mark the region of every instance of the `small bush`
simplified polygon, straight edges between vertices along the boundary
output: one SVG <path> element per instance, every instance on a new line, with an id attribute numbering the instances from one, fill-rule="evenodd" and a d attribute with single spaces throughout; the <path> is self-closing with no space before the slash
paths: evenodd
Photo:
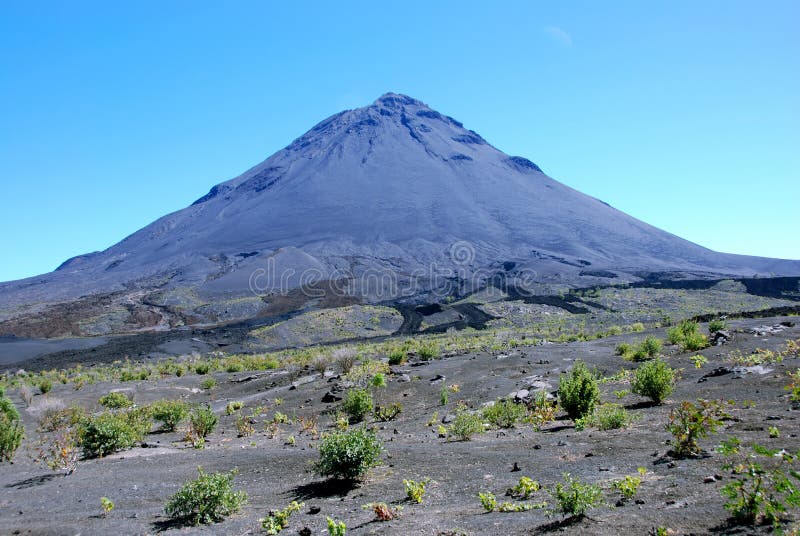
<path id="1" fill-rule="evenodd" d="M 332 352 L 331 357 L 336 363 L 339 369 L 342 374 L 348 374 L 355 364 L 357 355 L 357 353 L 355 349 L 347 347 L 337 349 Z"/>
<path id="2" fill-rule="evenodd" d="M 244 406 L 244 403 L 240 401 L 230 401 L 226 406 L 225 411 L 226 415 L 230 416 L 237 411 L 241 410 Z"/>
<path id="3" fill-rule="evenodd" d="M 191 429 L 196 436 L 204 438 L 214 430 L 218 422 L 218 418 L 208 405 L 197 407 L 191 412 L 189 419 L 190 421 Z"/>
<path id="4" fill-rule="evenodd" d="M 655 357 L 661 352 L 662 346 L 662 341 L 655 337 L 649 336 L 644 339 L 640 344 L 640 349 L 645 353 L 647 357 Z"/>
<path id="5" fill-rule="evenodd" d="M 478 495 L 482 506 L 487 513 L 494 511 L 497 507 L 497 501 L 495 495 L 490 492 L 480 492 Z"/>
<path id="6" fill-rule="evenodd" d="M 714 319 L 709 322 L 708 327 L 709 332 L 712 334 L 726 329 L 727 327 L 725 320 L 721 319 Z"/>
<path id="7" fill-rule="evenodd" d="M 614 481 L 612 484 L 613 488 L 620 492 L 623 498 L 627 500 L 631 499 L 636 495 L 641 484 L 641 478 L 636 476 L 626 475 L 623 479 Z"/>
<path id="8" fill-rule="evenodd" d="M 375 514 L 376 520 L 381 522 L 390 521 L 398 517 L 404 507 L 400 506 L 391 507 L 383 502 L 378 502 L 376 503 L 369 503 L 362 506 L 365 509 L 371 509 Z"/>
<path id="9" fill-rule="evenodd" d="M 591 509 L 602 504 L 602 492 L 599 486 L 591 484 L 584 484 L 567 473 L 564 476 L 564 483 L 557 483 L 555 489 L 552 493 L 553 498 L 557 501 L 559 509 L 557 511 L 565 516 L 570 516 L 579 518 L 583 516 Z"/>
<path id="10" fill-rule="evenodd" d="M 102 406 L 111 409 L 120 409 L 129 407 L 133 405 L 133 401 L 122 392 L 109 392 L 109 393 L 101 397 L 98 402 Z"/>
<path id="11" fill-rule="evenodd" d="M 343 521 L 334 519 L 329 517 L 326 517 L 327 528 L 329 536 L 346 536 L 346 525 Z"/>
<path id="12" fill-rule="evenodd" d="M 151 422 L 149 418 L 144 412 L 132 410 L 124 413 L 104 413 L 90 417 L 81 423 L 79 434 L 79 442 L 85 456 L 90 458 L 97 457 L 102 457 L 112 453 L 130 448 L 150 431 Z"/>
<path id="13" fill-rule="evenodd" d="M 633 348 L 631 344 L 624 342 L 618 344 L 615 348 L 615 354 L 619 356 L 625 356 L 629 355 L 633 353 Z"/>
<path id="14" fill-rule="evenodd" d="M 347 393 L 342 407 L 343 411 L 347 414 L 352 422 L 361 422 L 367 414 L 373 410 L 374 404 L 372 396 L 368 390 L 361 388 L 352 388 Z"/>
<path id="15" fill-rule="evenodd" d="M 602 431 L 625 428 L 629 425 L 632 419 L 629 413 L 622 405 L 610 403 L 599 405 L 594 416 L 594 421 L 598 429 Z"/>
<path id="16" fill-rule="evenodd" d="M 301 510 L 305 503 L 299 503 L 296 501 L 292 501 L 289 505 L 281 510 L 274 511 L 270 511 L 266 517 L 260 520 L 262 527 L 268 535 L 276 535 L 288 526 L 289 519 L 292 514 Z"/>
<path id="17" fill-rule="evenodd" d="M 47 379 L 43 379 L 39 384 L 39 389 L 42 394 L 46 394 L 51 391 L 53 385 L 51 380 Z"/>
<path id="18" fill-rule="evenodd" d="M 740 524 L 755 525 L 762 521 L 771 523 L 775 532 L 781 533 L 782 519 L 789 510 L 800 508 L 800 474 L 792 467 L 795 457 L 785 451 L 768 449 L 754 443 L 749 449 L 743 449 L 739 440 L 735 437 L 723 442 L 719 450 L 727 459 L 722 468 L 731 471 L 732 480 L 720 488 L 720 493 L 728 500 L 724 507 L 730 511 L 735 521 Z"/>
<path id="19" fill-rule="evenodd" d="M 215 378 L 211 377 L 204 379 L 201 383 L 201 388 L 205 390 L 209 390 L 213 389 L 217 386 L 217 382 Z"/>
<path id="20" fill-rule="evenodd" d="M 190 408 L 186 402 L 179 400 L 160 400 L 150 405 L 150 409 L 152 417 L 163 424 L 163 430 L 171 432 L 175 430 L 178 426 L 187 416 Z"/>
<path id="21" fill-rule="evenodd" d="M 465 441 L 469 441 L 473 435 L 483 433 L 484 431 L 484 426 L 480 415 L 464 411 L 459 411 L 452 422 L 448 431 L 448 437 L 454 437 L 458 440 Z"/>
<path id="22" fill-rule="evenodd" d="M 105 517 L 114 509 L 115 505 L 109 498 L 105 497 L 101 497 L 100 499 L 102 512 L 102 516 Z"/>
<path id="23" fill-rule="evenodd" d="M 508 489 L 506 495 L 522 500 L 527 500 L 532 494 L 541 489 L 540 484 L 528 477 L 524 476 L 519 479 L 518 484 L 512 488 Z"/>
<path id="24" fill-rule="evenodd" d="M 683 352 L 700 350 L 708 346 L 708 340 L 706 336 L 699 332 L 699 327 L 697 323 L 689 320 L 684 320 L 678 325 L 668 330 L 668 339 L 671 344 L 680 345 Z"/>
<path id="25" fill-rule="evenodd" d="M 483 409 L 483 418 L 493 425 L 500 428 L 512 428 L 518 422 L 525 418 L 527 414 L 526 406 L 518 404 L 511 400 L 497 400 L 494 404 Z"/>
<path id="26" fill-rule="evenodd" d="M 206 362 L 202 362 L 202 363 L 197 364 L 194 369 L 196 374 L 201 375 L 205 375 L 209 373 L 211 368 L 210 364 Z"/>
<path id="27" fill-rule="evenodd" d="M 666 428 L 674 437 L 673 448 L 674 454 L 680 457 L 695 455 L 701 452 L 698 441 L 711 433 L 715 433 L 717 428 L 722 424 L 721 418 L 728 417 L 724 410 L 726 404 L 721 401 L 712 401 L 699 399 L 696 404 L 686 401 L 682 402 L 680 406 L 671 411 Z"/>
<path id="28" fill-rule="evenodd" d="M 591 414 L 598 402 L 600 394 L 597 380 L 594 373 L 590 371 L 582 361 L 577 361 L 570 372 L 560 375 L 558 394 L 561 407 L 566 411 L 568 415 L 573 421 Z"/>
<path id="29" fill-rule="evenodd" d="M 417 353 L 420 359 L 426 361 L 434 359 L 439 356 L 439 348 L 432 344 L 421 345 Z"/>
<path id="30" fill-rule="evenodd" d="M 389 352 L 388 360 L 389 364 L 395 366 L 404 364 L 407 358 L 406 352 L 402 350 L 397 349 Z"/>
<path id="31" fill-rule="evenodd" d="M 184 518 L 189 522 L 196 525 L 201 523 L 205 524 L 217 522 L 238 511 L 247 500 L 247 494 L 243 491 L 234 492 L 232 486 L 232 480 L 237 471 L 226 473 L 214 473 L 208 474 L 203 471 L 202 467 L 198 467 L 199 477 L 186 483 L 178 492 L 169 499 L 165 507 L 165 513 L 172 518 Z"/>
<path id="32" fill-rule="evenodd" d="M 19 419 L 10 418 L 6 412 L 0 412 L 0 461 L 11 461 L 15 453 L 21 444 L 24 437 L 24 429 L 19 420 Z"/>
<path id="33" fill-rule="evenodd" d="M 344 431 L 334 431 L 324 436 L 319 447 L 319 459 L 315 466 L 316 472 L 322 476 L 331 476 L 338 479 L 353 480 L 359 479 L 371 468 L 379 464 L 379 457 L 382 450 L 382 444 L 373 431 L 362 427 Z"/>
<path id="34" fill-rule="evenodd" d="M 402 405 L 399 403 L 393 403 L 388 406 L 376 406 L 373 413 L 374 417 L 379 421 L 385 422 L 394 420 L 402 411 Z"/>
<path id="35" fill-rule="evenodd" d="M 4 395 L 0 395 L 0 414 L 5 415 L 8 419 L 13 420 L 19 420 L 20 416 L 19 412 L 13 402 L 7 397 L 3 394 Z"/>
<path id="36" fill-rule="evenodd" d="M 675 371 L 661 359 L 659 359 L 646 363 L 636 369 L 631 385 L 631 391 L 636 394 L 650 398 L 656 404 L 660 404 L 673 391 L 675 380 Z"/>
<path id="37" fill-rule="evenodd" d="M 419 504 L 423 503 L 423 498 L 426 491 L 426 487 L 430 482 L 430 478 L 426 478 L 420 481 L 408 480 L 402 480 L 405 488 L 407 499 L 412 502 Z"/>

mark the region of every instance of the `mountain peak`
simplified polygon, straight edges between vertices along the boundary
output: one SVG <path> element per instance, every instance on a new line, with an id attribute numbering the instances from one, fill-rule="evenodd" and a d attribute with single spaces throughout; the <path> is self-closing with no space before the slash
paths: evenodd
<path id="1" fill-rule="evenodd" d="M 375 101 L 374 105 L 382 105 L 391 108 L 398 108 L 407 105 L 411 105 L 429 108 L 426 104 L 418 100 L 403 94 L 400 94 L 391 92 L 387 92 L 381 96 Z"/>

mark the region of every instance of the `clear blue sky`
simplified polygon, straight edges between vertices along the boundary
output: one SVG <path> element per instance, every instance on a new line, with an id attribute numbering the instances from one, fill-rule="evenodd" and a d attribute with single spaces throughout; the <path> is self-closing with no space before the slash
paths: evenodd
<path id="1" fill-rule="evenodd" d="M 800 259 L 800 1 L 494 2 L 500 7 L 484 7 L 488 2 L 174 2 L 48 2 L 7 0 L 0 5 L 0 252 L 0 281 L 48 272 L 70 256 L 107 247 L 164 214 L 179 209 L 288 144 L 320 120 L 340 110 L 366 105 L 386 91 L 404 92 L 465 123 L 503 151 L 530 158 L 553 177 L 663 229 L 719 251 Z"/>

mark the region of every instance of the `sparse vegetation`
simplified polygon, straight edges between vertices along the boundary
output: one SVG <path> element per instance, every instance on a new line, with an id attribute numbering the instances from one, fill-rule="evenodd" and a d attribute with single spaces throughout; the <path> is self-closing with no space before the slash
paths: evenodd
<path id="1" fill-rule="evenodd" d="M 497 507 L 497 501 L 495 495 L 490 492 L 480 492 L 478 495 L 482 506 L 487 513 L 493 512 Z"/>
<path id="2" fill-rule="evenodd" d="M 791 509 L 800 509 L 800 474 L 793 466 L 800 452 L 793 455 L 784 450 L 770 449 L 754 444 L 747 450 L 736 437 L 723 441 L 719 450 L 727 459 L 723 467 L 731 472 L 731 480 L 720 489 L 720 493 L 728 499 L 724 507 L 730 511 L 735 521 L 741 524 L 754 525 L 761 521 L 772 524 L 774 529 L 780 532 L 783 516 Z"/>
<path id="3" fill-rule="evenodd" d="M 682 457 L 695 455 L 701 452 L 698 441 L 711 433 L 715 433 L 717 428 L 722 424 L 721 418 L 728 417 L 724 410 L 727 403 L 720 401 L 698 399 L 696 404 L 688 401 L 683 402 L 669 413 L 669 421 L 665 428 L 673 435 L 673 450 L 676 456 Z"/>
<path id="4" fill-rule="evenodd" d="M 289 519 L 291 515 L 301 510 L 305 503 L 299 503 L 296 501 L 292 501 L 291 503 L 281 510 L 270 511 L 266 517 L 260 520 L 263 529 L 265 529 L 268 535 L 277 535 L 284 529 L 288 527 Z"/>
<path id="5" fill-rule="evenodd" d="M 327 528 L 329 536 L 345 536 L 346 532 L 346 524 L 342 521 L 327 517 L 326 520 Z"/>
<path id="6" fill-rule="evenodd" d="M 218 522 L 239 510 L 247 500 L 247 494 L 243 491 L 233 491 L 232 481 L 237 471 L 226 473 L 221 472 L 208 474 L 203 471 L 202 467 L 198 467 L 199 478 L 188 482 L 174 495 L 170 497 L 165 507 L 165 513 L 172 518 L 183 519 L 192 524 L 206 524 Z"/>

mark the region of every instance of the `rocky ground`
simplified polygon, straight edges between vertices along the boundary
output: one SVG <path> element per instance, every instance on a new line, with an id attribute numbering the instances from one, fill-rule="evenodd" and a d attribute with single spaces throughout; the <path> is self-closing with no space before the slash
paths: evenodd
<path id="1" fill-rule="evenodd" d="M 603 401 L 623 403 L 635 419 L 627 429 L 606 431 L 589 428 L 579 432 L 563 414 L 537 432 L 529 423 L 474 436 L 471 441 L 449 441 L 438 436 L 438 424 L 452 414 L 461 400 L 472 409 L 530 387 L 556 391 L 559 373 L 581 358 L 606 377 L 637 366 L 615 355 L 615 345 L 652 335 L 665 338 L 664 328 L 588 341 L 520 347 L 509 352 L 480 352 L 409 363 L 393 369 L 386 388 L 377 395 L 383 403 L 400 402 L 404 409 L 393 422 L 374 422 L 385 448 L 381 463 L 356 487 L 342 488 L 311 473 L 310 466 L 317 458 L 318 435 L 304 430 L 298 421 L 267 429 L 276 412 L 315 423 L 317 432 L 330 430 L 340 401 L 326 402 L 328 392 L 341 397 L 347 381 L 329 371 L 327 377 L 313 370 L 216 373 L 217 387 L 207 390 L 198 388 L 205 377 L 194 374 L 147 381 L 93 384 L 76 391 L 71 385 L 56 385 L 48 395 L 36 394 L 28 408 L 14 388 L 9 393 L 21 411 L 27 437 L 12 464 L 0 464 L 0 534 L 74 535 L 159 533 L 262 534 L 258 519 L 296 499 L 305 502 L 303 509 L 291 519 L 286 534 L 324 534 L 326 515 L 346 521 L 349 534 L 641 534 L 663 527 L 675 534 L 745 534 L 769 532 L 768 527 L 740 527 L 732 524 L 719 489 L 731 478 L 715 448 L 725 438 L 735 437 L 776 449 L 798 450 L 799 414 L 786 397 L 787 373 L 800 365 L 796 356 L 754 368 L 736 368 L 730 355 L 748 355 L 760 348 L 778 351 L 800 336 L 795 316 L 729 321 L 732 341 L 694 353 L 680 353 L 674 345 L 663 348 L 670 366 L 684 370 L 675 390 L 663 405 L 655 406 L 632 393 L 618 400 L 614 392 L 630 388 L 622 379 L 603 384 Z M 220 425 L 200 451 L 183 442 L 183 432 L 149 434 L 144 445 L 100 459 L 81 460 L 75 473 L 64 477 L 31 460 L 38 434 L 35 411 L 45 397 L 96 410 L 98 397 L 112 390 L 125 390 L 139 405 L 166 398 L 180 398 L 197 403 L 208 402 L 220 417 Z M 209 471 L 239 470 L 233 484 L 250 495 L 243 511 L 214 526 L 185 527 L 171 523 L 164 513 L 164 503 L 185 481 L 196 477 L 198 465 Z M 488 490 L 504 501 L 504 492 L 524 475 L 539 481 L 544 489 L 535 493 L 530 502 L 555 504 L 548 492 L 566 473 L 603 486 L 606 504 L 575 523 L 541 509 L 512 513 L 484 513 L 476 494 Z M 671 435 L 663 429 L 669 414 L 681 401 L 700 398 L 733 400 L 735 404 L 720 431 L 700 442 L 706 453 L 697 458 L 675 459 L 669 455 Z M 224 414 L 227 402 L 244 401 L 243 412 L 265 406 L 251 437 L 237 437 L 235 415 Z M 636 473 L 641 466 L 646 470 L 636 499 L 621 502 L 610 482 Z M 380 523 L 361 505 L 378 501 L 405 506 L 399 519 Z M 402 479 L 427 479 L 433 479 L 421 505 L 406 502 Z M 107 516 L 101 516 L 100 497 L 109 497 L 117 507 Z M 455 385 L 446 405 L 441 405 L 441 387 Z M 709 362 L 696 369 L 689 357 L 703 354 Z M 769 427 L 777 427 L 780 437 L 770 437 Z"/>

